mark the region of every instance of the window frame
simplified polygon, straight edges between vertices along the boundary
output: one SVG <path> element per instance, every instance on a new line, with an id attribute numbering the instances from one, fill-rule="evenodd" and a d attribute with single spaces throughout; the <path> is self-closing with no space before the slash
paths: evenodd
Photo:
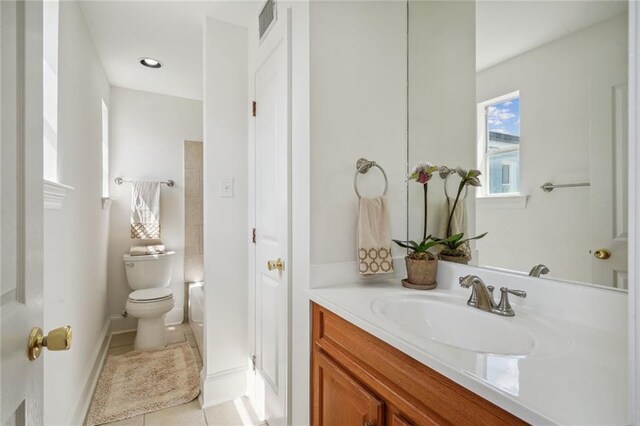
<path id="1" fill-rule="evenodd" d="M 482 186 L 478 188 L 477 195 L 478 198 L 489 198 L 512 197 L 521 196 L 522 192 L 521 169 L 521 154 L 520 156 L 521 142 L 518 146 L 518 180 L 520 184 L 517 192 L 495 193 L 489 193 L 489 174 L 487 148 L 488 140 L 487 107 L 515 99 L 520 99 L 520 91 L 517 90 L 512 92 L 477 103 L 477 154 L 478 168 L 481 172 L 480 178 Z"/>

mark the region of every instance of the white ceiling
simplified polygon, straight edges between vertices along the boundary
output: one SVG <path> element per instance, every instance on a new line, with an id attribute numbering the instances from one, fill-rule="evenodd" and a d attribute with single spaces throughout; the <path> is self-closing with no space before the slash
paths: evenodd
<path id="1" fill-rule="evenodd" d="M 202 100 L 202 44 L 204 20 L 207 16 L 247 27 L 256 18 L 263 1 L 235 0 L 221 1 L 157 0 L 81 0 L 80 5 L 109 81 L 116 86 L 194 99 Z M 484 69 L 544 44 L 624 12 L 627 8 L 627 1 L 566 1 L 479 0 L 477 5 L 476 34 L 477 70 Z M 144 56 L 160 59 L 164 66 L 160 69 L 148 69 L 139 64 L 138 59 Z"/>
<path id="2" fill-rule="evenodd" d="M 532 49 L 620 14 L 627 10 L 627 2 L 610 0 L 598 1 L 545 1 L 541 0 L 535 1 L 505 0 L 497 1 L 479 0 L 476 10 L 476 66 L 479 71 L 516 56 Z"/>
<path id="3" fill-rule="evenodd" d="M 179 1 L 156 1 L 140 0 L 130 1 L 82 0 L 80 5 L 99 56 L 111 85 L 198 100 L 202 100 L 202 45 L 204 20 L 207 16 L 247 27 L 256 18 L 263 1 Z M 138 59 L 145 56 L 156 58 L 164 64 L 161 69 L 149 69 L 140 65 Z"/>

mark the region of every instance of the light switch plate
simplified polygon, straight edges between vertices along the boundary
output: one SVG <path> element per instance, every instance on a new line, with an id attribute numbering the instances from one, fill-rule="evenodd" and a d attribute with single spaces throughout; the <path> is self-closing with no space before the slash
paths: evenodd
<path id="1" fill-rule="evenodd" d="M 220 179 L 220 187 L 219 194 L 221 198 L 233 198 L 234 194 L 234 182 L 232 177 L 224 177 Z"/>

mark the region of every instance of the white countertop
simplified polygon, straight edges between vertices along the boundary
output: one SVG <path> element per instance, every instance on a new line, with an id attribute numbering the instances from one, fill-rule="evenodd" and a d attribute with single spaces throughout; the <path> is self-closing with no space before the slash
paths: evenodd
<path id="1" fill-rule="evenodd" d="M 611 425 L 628 424 L 627 341 L 625 330 L 613 331 L 594 328 L 588 322 L 552 316 L 531 306 L 513 303 L 516 318 L 499 318 L 505 321 L 533 322 L 550 324 L 571 342 L 560 351 L 519 356 L 496 355 L 471 351 L 420 338 L 408 330 L 377 315 L 372 308 L 373 301 L 396 296 L 443 297 L 465 306 L 470 290 L 448 286 L 429 291 L 418 291 L 403 288 L 397 279 L 382 282 L 345 284 L 309 290 L 309 299 L 330 310 L 345 319 L 468 389 L 530 423 L 535 424 Z M 495 315 L 477 310 L 483 315 Z"/>

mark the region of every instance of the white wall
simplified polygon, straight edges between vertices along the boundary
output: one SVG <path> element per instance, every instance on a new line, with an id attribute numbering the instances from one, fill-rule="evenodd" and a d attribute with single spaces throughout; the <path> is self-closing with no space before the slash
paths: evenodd
<path id="1" fill-rule="evenodd" d="M 184 140 L 201 140 L 203 132 L 202 121 L 202 103 L 198 101 L 116 87 L 112 87 L 110 104 L 111 130 L 110 160 L 111 196 L 114 200 L 111 209 L 108 279 L 109 285 L 109 313 L 114 319 L 112 326 L 114 331 L 136 328 L 135 318 L 130 317 L 123 319 L 119 314 L 124 310 L 127 297 L 131 291 L 127 282 L 122 257 L 132 245 L 140 245 L 144 241 L 130 239 L 130 208 L 131 184 L 116 185 L 112 180 L 118 176 L 130 179 L 166 181 L 171 178 L 176 183 L 173 188 L 163 185 L 161 191 L 161 208 L 160 212 L 161 238 L 167 249 L 175 251 L 171 286 L 176 302 L 175 307 L 167 316 L 167 323 L 182 322 L 184 298 L 184 226 L 185 220 L 184 197 Z"/>
<path id="2" fill-rule="evenodd" d="M 475 103 L 475 3 L 467 1 L 452 2 L 448 1 L 409 2 L 409 162 L 411 168 L 419 161 L 428 161 L 434 164 L 452 167 L 476 168 L 475 148 L 476 144 Z M 447 219 L 443 181 L 435 175 L 429 185 L 428 234 L 438 235 L 440 223 Z M 422 186 L 414 182 L 409 183 L 409 238 L 416 240 L 423 236 L 423 208 L 424 198 Z M 474 211 L 473 194 L 471 190 L 467 199 L 469 233 L 474 234 Z M 448 191 L 454 197 L 459 180 L 454 177 L 449 180 Z"/>
<path id="3" fill-rule="evenodd" d="M 206 406 L 242 395 L 246 389 L 246 374 L 249 363 L 248 342 L 248 244 L 251 234 L 248 224 L 248 124 L 250 100 L 248 94 L 248 44 L 246 28 L 208 18 L 205 23 L 204 40 L 204 171 L 203 179 L 204 191 L 204 213 L 205 314 L 205 356 L 201 403 Z M 234 181 L 234 198 L 219 198 L 219 182 L 222 177 L 232 177 Z"/>
<path id="4" fill-rule="evenodd" d="M 527 272 L 534 264 L 545 263 L 551 270 L 550 276 L 593 283 L 591 248 L 593 229 L 603 224 L 591 222 L 593 205 L 590 188 L 573 188 L 544 193 L 538 187 L 548 181 L 557 183 L 590 182 L 596 175 L 591 174 L 590 163 L 606 171 L 612 166 L 591 157 L 591 151 L 596 125 L 612 118 L 595 116 L 597 122 L 592 120 L 590 100 L 599 84 L 607 84 L 612 77 L 622 84 L 627 81 L 627 13 L 530 51 L 478 73 L 477 80 L 477 101 L 481 102 L 520 89 L 521 107 L 521 193 L 530 196 L 525 209 L 477 208 L 477 228 L 479 232 L 489 231 L 488 235 L 477 243 L 480 254 L 480 264 Z"/>
<path id="5" fill-rule="evenodd" d="M 59 45 L 58 174 L 61 182 L 73 186 L 60 210 L 45 210 L 44 259 L 44 331 L 70 324 L 74 335 L 72 349 L 67 352 L 47 352 L 44 356 L 44 404 L 45 424 L 70 424 L 75 421 L 82 421 L 82 404 L 90 399 L 90 373 L 108 329 L 107 294 L 107 251 L 109 212 L 101 209 L 101 98 L 109 104 L 109 85 L 77 3 L 60 1 L 59 18 Z"/>
<path id="6" fill-rule="evenodd" d="M 291 425 L 309 424 L 309 351 L 310 309 L 306 289 L 326 283 L 339 283 L 357 277 L 356 250 L 357 197 L 352 186 L 357 158 L 364 157 L 378 162 L 388 174 L 393 237 L 403 238 L 406 233 L 406 195 L 405 186 L 406 162 L 406 67 L 407 17 L 406 4 L 401 2 L 302 2 L 293 2 L 292 11 L 293 52 L 292 59 L 292 128 L 293 134 L 292 163 L 292 318 Z M 384 186 L 381 175 L 375 169 L 358 179 L 363 195 L 378 195 Z M 395 247 L 394 256 L 403 255 Z M 396 269 L 403 269 L 396 260 Z"/>
<path id="7" fill-rule="evenodd" d="M 392 238 L 404 238 L 406 231 L 406 116 L 407 112 L 406 55 L 406 4 L 402 2 L 310 2 L 310 64 L 311 200 L 311 265 L 352 262 L 352 269 L 356 271 L 356 229 L 358 209 L 358 200 L 353 187 L 356 161 L 361 157 L 376 161 L 386 171 L 389 181 L 388 199 L 390 208 Z M 384 187 L 383 177 L 377 169 L 372 169 L 368 174 L 359 176 L 359 188 L 364 196 L 375 196 L 381 194 Z M 394 256 L 402 255 L 401 250 L 394 246 Z"/>

